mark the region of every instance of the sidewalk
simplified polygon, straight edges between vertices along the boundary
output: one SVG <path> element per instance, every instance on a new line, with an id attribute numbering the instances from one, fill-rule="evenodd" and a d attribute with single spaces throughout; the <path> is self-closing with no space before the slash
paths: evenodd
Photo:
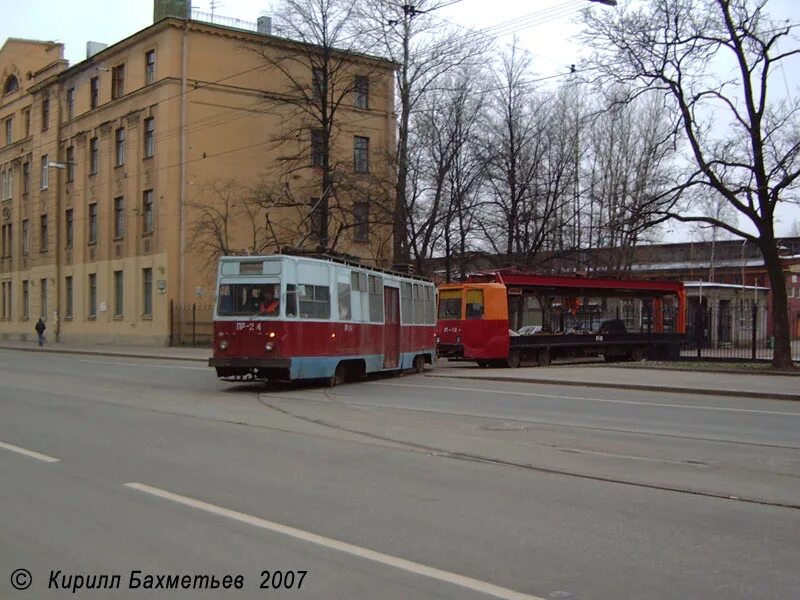
<path id="1" fill-rule="evenodd" d="M 479 368 L 473 363 L 462 363 L 439 360 L 435 369 L 427 372 L 428 377 L 558 385 L 650 391 L 800 401 L 800 376 L 779 376 L 758 374 L 678 371 L 639 366 L 628 368 L 597 363 L 575 364 L 564 366 L 505 368 Z M 190 361 L 206 364 L 212 350 L 208 348 L 60 344 L 49 343 L 40 348 L 34 340 L 25 342 L 17 341 L 0 341 L 0 349 L 27 352 L 41 352 L 164 360 Z"/>
<path id="2" fill-rule="evenodd" d="M 54 343 L 47 343 L 42 347 L 38 346 L 36 340 L 30 341 L 0 341 L 0 350 L 14 350 L 26 352 L 43 352 L 118 357 L 158 359 L 163 360 L 170 360 L 193 361 L 206 363 L 211 355 L 211 348 L 165 347 L 109 345 L 89 345 Z"/>
<path id="3" fill-rule="evenodd" d="M 459 363 L 440 360 L 435 369 L 428 373 L 429 377 L 495 381 L 624 389 L 648 391 L 800 401 L 800 376 L 780 376 L 760 374 L 681 371 L 653 368 L 639 367 L 629 368 L 592 363 L 563 366 L 508 368 L 481 368 L 471 363 Z"/>

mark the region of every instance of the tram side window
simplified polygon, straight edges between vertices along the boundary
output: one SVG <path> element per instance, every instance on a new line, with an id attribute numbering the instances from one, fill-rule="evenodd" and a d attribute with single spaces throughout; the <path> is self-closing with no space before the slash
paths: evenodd
<path id="1" fill-rule="evenodd" d="M 440 294 L 438 319 L 461 319 L 462 290 L 458 289 L 459 290 L 443 290 Z"/>
<path id="2" fill-rule="evenodd" d="M 424 286 L 425 302 L 425 324 L 435 324 L 435 301 L 434 288 L 430 286 Z"/>
<path id="3" fill-rule="evenodd" d="M 413 284 L 414 320 L 414 324 L 424 324 L 425 312 L 423 290 L 423 286 L 419 284 Z"/>
<path id="4" fill-rule="evenodd" d="M 382 322 L 384 317 L 383 290 L 383 285 L 382 278 L 378 276 L 369 275 L 369 312 L 370 322 Z"/>
<path id="5" fill-rule="evenodd" d="M 297 317 L 297 297 L 296 286 L 293 284 L 287 284 L 286 289 L 286 317 Z"/>
<path id="6" fill-rule="evenodd" d="M 297 294 L 299 302 L 299 312 L 301 318 L 320 319 L 330 319 L 330 291 L 327 286 L 305 285 L 298 285 Z"/>
<path id="7" fill-rule="evenodd" d="M 483 290 L 467 290 L 466 295 L 466 319 L 479 319 L 483 317 L 484 311 Z"/>
<path id="8" fill-rule="evenodd" d="M 339 281 L 337 284 L 338 307 L 339 317 L 340 320 L 351 320 L 351 287 L 349 282 L 344 281 Z"/>
<path id="9" fill-rule="evenodd" d="M 412 288 L 412 284 L 407 282 L 400 282 L 401 308 L 401 319 L 403 324 L 409 324 L 413 322 Z"/>

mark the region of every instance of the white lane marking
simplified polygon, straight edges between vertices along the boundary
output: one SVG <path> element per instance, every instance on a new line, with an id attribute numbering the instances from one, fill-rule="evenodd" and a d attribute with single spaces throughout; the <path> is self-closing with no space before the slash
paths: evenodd
<path id="1" fill-rule="evenodd" d="M 126 483 L 125 486 L 136 490 L 210 513 L 317 545 L 349 554 L 363 559 L 382 564 L 498 598 L 509 600 L 546 600 L 540 597 L 523 593 L 482 581 L 365 548 L 288 526 L 191 498 L 140 483 Z"/>
<path id="2" fill-rule="evenodd" d="M 1 442 L 0 443 L 0 447 L 10 451 L 36 459 L 45 462 L 51 463 L 60 461 L 60 459 L 26 449 L 13 445 Z"/>
<path id="3" fill-rule="evenodd" d="M 521 392 L 490 389 L 468 388 L 452 386 L 432 386 L 412 384 L 399 384 L 376 382 L 366 382 L 361 385 L 382 385 L 398 387 L 420 388 L 438 390 L 444 390 L 507 395 L 576 400 L 604 403 L 648 406 L 672 408 L 683 408 L 699 410 L 757 414 L 800 417 L 800 412 L 763 411 L 765 410 L 694 405 L 648 402 L 617 400 L 549 394 L 541 394 L 529 392 Z"/>

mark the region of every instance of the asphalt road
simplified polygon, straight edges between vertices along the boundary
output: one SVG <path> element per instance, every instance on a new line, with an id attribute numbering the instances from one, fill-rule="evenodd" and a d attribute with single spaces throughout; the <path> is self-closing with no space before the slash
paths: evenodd
<path id="1" fill-rule="evenodd" d="M 712 599 L 797 598 L 800 587 L 800 403 L 491 382 L 462 382 L 414 375 L 334 388 L 233 385 L 218 382 L 211 370 L 182 362 L 0 352 L 0 598 L 94 597 L 174 597 L 188 592 L 125 591 L 132 570 L 154 575 L 242 575 L 243 589 L 197 594 L 209 598 L 441 598 Z M 123 590 L 47 590 L 51 571 L 63 576 L 119 574 Z M 306 572 L 300 590 L 259 590 L 264 571 Z M 13 570 L 30 570 L 33 583 L 27 591 L 15 591 L 10 580 Z"/>

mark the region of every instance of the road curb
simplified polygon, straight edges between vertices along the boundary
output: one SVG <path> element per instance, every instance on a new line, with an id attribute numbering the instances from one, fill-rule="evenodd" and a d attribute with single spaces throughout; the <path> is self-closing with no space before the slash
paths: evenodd
<path id="1" fill-rule="evenodd" d="M 658 392 L 750 398 L 777 400 L 800 401 L 800 394 L 773 393 L 759 392 L 751 392 L 740 390 L 701 389 L 671 386 L 598 382 L 586 382 L 562 381 L 539 378 L 520 378 L 497 376 L 461 376 L 441 374 L 426 374 L 427 377 L 438 378 L 446 378 L 458 380 L 476 380 L 495 381 L 513 383 L 529 383 L 549 385 L 560 385 L 576 387 L 584 387 L 618 389 Z"/>
<path id="2" fill-rule="evenodd" d="M 63 354 L 72 354 L 94 356 L 99 356 L 125 358 L 136 358 L 145 359 L 182 361 L 208 363 L 208 358 L 177 356 L 153 354 L 143 354 L 127 352 L 84 350 L 37 347 L 28 348 L 13 346 L 6 346 L 0 345 L 0 350 L 8 350 L 24 352 L 41 352 Z"/>

